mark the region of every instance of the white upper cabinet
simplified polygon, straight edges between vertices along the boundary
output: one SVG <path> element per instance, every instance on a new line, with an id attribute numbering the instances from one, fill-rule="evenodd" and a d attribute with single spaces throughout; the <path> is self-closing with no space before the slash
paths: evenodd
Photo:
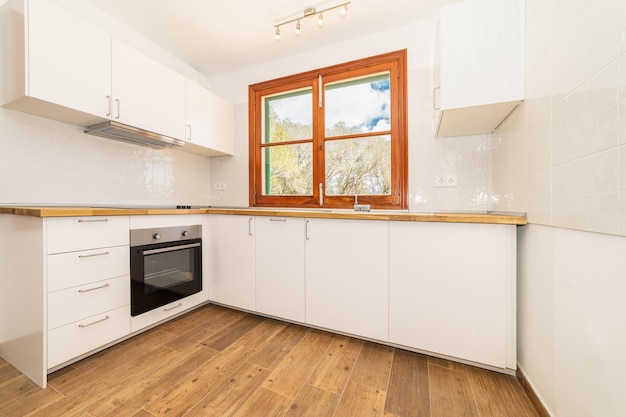
<path id="1" fill-rule="evenodd" d="M 525 0 L 467 0 L 441 8 L 439 26 L 438 62 L 435 63 L 435 71 L 439 69 L 435 76 L 435 105 L 441 110 L 437 130 L 437 136 L 457 136 L 492 132 L 525 97 Z"/>
<path id="2" fill-rule="evenodd" d="M 234 117 L 232 104 L 191 80 L 186 79 L 186 133 L 185 137 L 186 143 L 180 150 L 207 156 L 233 155 Z"/>
<path id="3" fill-rule="evenodd" d="M 142 54 L 117 39 L 113 39 L 112 50 L 112 120 L 179 139 L 184 139 L 185 113 L 185 78 L 180 74 Z"/>
<path id="4" fill-rule="evenodd" d="M 0 8 L 0 60 L 2 67 L 0 82 L 0 105 L 21 111 L 85 127 L 110 120 L 178 139 L 188 139 L 184 151 L 208 156 L 233 155 L 233 105 L 194 83 L 175 71 L 134 49 L 49 0 L 15 0 Z"/>
<path id="5" fill-rule="evenodd" d="M 109 107 L 107 98 L 111 93 L 111 37 L 79 19 L 62 8 L 46 0 L 25 1 L 23 15 L 6 11 L 2 12 L 2 37 L 6 38 L 1 52 L 3 63 L 6 67 L 1 81 L 3 88 L 2 103 L 11 108 L 74 124 L 87 125 L 100 121 L 107 117 Z"/>

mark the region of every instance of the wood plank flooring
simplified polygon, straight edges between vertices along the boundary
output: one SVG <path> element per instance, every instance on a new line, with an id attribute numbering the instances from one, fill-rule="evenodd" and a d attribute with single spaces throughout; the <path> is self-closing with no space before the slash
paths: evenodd
<path id="1" fill-rule="evenodd" d="M 79 417 L 123 416 L 140 417 L 163 416 L 276 417 L 539 417 L 532 404 L 515 378 L 493 372 L 361 340 L 286 323 L 214 305 L 208 305 L 49 375 L 49 387 L 40 389 L 0 358 L 0 417 L 47 416 Z"/>

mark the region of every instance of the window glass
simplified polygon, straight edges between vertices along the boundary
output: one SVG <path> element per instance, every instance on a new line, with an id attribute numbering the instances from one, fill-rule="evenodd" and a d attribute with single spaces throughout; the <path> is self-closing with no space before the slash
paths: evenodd
<path id="1" fill-rule="evenodd" d="M 312 92 L 310 88 L 298 91 L 292 91 L 265 98 L 265 121 L 266 131 L 264 137 L 264 143 L 271 143 L 307 139 L 311 139 L 312 135 Z"/>
<path id="2" fill-rule="evenodd" d="M 263 164 L 264 169 L 263 182 L 263 195 L 312 195 L 312 143 L 304 143 L 302 144 L 283 145 L 268 147 L 265 148 L 263 154 Z"/>
<path id="3" fill-rule="evenodd" d="M 360 195 L 390 195 L 391 183 L 391 144 L 390 135 L 352 139 L 326 141 L 325 167 L 326 177 L 326 195 L 355 195 L 355 191 Z"/>
<path id="4" fill-rule="evenodd" d="M 325 86 L 325 131 L 327 137 L 340 136 L 355 133 L 390 131 L 390 87 L 389 72 L 382 74 L 332 83 Z"/>

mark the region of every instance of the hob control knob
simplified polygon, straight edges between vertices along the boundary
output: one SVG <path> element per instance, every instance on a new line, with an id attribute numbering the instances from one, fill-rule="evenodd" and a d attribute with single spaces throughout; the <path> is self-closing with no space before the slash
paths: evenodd
<path id="1" fill-rule="evenodd" d="M 154 235 L 152 236 L 154 240 L 159 240 L 161 237 L 162 236 L 158 233 L 154 233 L 156 234 L 152 234 Z"/>
<path id="2" fill-rule="evenodd" d="M 189 234 L 190 233 L 186 230 L 182 232 L 182 236 L 185 237 L 187 237 Z"/>

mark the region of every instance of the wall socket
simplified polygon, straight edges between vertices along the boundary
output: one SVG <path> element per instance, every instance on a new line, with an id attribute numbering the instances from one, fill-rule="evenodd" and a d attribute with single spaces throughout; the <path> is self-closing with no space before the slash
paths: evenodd
<path id="1" fill-rule="evenodd" d="M 217 191 L 225 191 L 226 189 L 226 184 L 224 183 L 216 183 L 214 186 L 214 190 Z"/>
<path id="2" fill-rule="evenodd" d="M 456 175 L 449 175 L 445 176 L 437 177 L 435 181 L 435 186 L 438 187 L 454 187 L 458 186 L 458 183 Z"/>

